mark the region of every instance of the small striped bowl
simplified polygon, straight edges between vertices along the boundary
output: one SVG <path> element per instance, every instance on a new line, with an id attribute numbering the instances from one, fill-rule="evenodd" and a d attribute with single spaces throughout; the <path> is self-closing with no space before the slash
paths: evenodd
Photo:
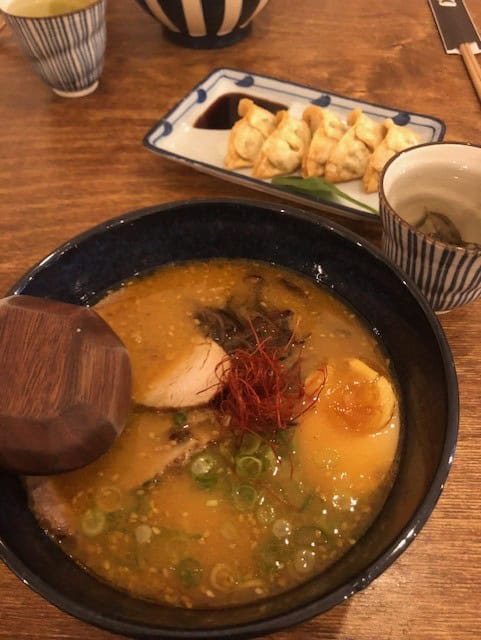
<path id="1" fill-rule="evenodd" d="M 380 195 L 380 209 L 382 228 L 382 247 L 387 256 L 413 280 L 436 312 L 444 312 L 481 298 L 481 247 L 474 245 L 467 247 L 450 244 L 434 239 L 418 230 L 397 213 L 396 209 L 414 213 L 415 202 L 422 212 L 423 203 L 433 210 L 449 213 L 441 205 L 435 210 L 436 203 L 443 203 L 450 210 L 464 211 L 467 218 L 468 230 L 472 237 L 465 239 L 479 242 L 481 235 L 481 146 L 450 142 L 420 145 L 406 150 L 396 155 L 387 163 L 381 176 Z M 409 197 L 413 204 L 406 208 Z"/>
<path id="2" fill-rule="evenodd" d="M 106 0 L 96 0 L 85 8 L 73 12 L 50 17 L 33 18 L 13 15 L 8 12 L 8 5 L 3 10 L 5 18 L 27 58 L 31 61 L 37 73 L 54 92 L 63 97 L 80 97 L 90 94 L 97 88 L 103 66 L 106 41 L 106 27 L 105 20 Z"/>
<path id="3" fill-rule="evenodd" d="M 269 0 L 137 0 L 138 3 L 163 25 L 165 33 L 170 40 L 182 46 L 201 49 L 218 48 L 229 46 L 237 42 L 248 34 L 254 17 L 268 4 Z"/>

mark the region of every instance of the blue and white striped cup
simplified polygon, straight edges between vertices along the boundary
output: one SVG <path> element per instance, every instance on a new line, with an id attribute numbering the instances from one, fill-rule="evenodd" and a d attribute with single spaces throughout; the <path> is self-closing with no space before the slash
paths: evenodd
<path id="1" fill-rule="evenodd" d="M 90 94 L 97 88 L 103 67 L 106 42 L 106 23 L 105 18 L 106 0 L 94 0 L 83 9 L 48 17 L 23 17 L 9 12 L 10 0 L 0 0 L 0 6 L 6 21 L 15 35 L 21 48 L 34 67 L 37 73 L 54 92 L 63 97 L 80 97 Z"/>
<path id="2" fill-rule="evenodd" d="M 435 311 L 444 312 L 481 298 L 481 146 L 452 142 L 417 145 L 396 155 L 387 163 L 381 176 L 380 193 L 380 209 L 382 228 L 382 247 L 388 257 L 414 281 Z M 461 233 L 462 243 L 454 244 L 440 240 L 436 235 L 421 232 L 416 223 L 426 215 L 426 210 L 441 213 L 451 219 Z"/>
<path id="3" fill-rule="evenodd" d="M 164 31 L 168 38 L 177 44 L 191 48 L 206 49 L 225 47 L 234 44 L 248 34 L 253 20 L 267 4 L 270 0 L 136 0 L 139 4 L 164 26 Z"/>

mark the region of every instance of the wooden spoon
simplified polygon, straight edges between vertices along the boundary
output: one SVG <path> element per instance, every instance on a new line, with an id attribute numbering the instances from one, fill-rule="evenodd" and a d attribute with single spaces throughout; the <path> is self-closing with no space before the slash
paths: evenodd
<path id="1" fill-rule="evenodd" d="M 131 400 L 131 370 L 128 352 L 119 338 L 96 312 L 88 308 L 30 296 L 18 295 L 0 299 L 0 468 L 25 474 L 51 474 L 78 468 L 91 462 L 105 452 L 124 428 L 129 412 Z"/>

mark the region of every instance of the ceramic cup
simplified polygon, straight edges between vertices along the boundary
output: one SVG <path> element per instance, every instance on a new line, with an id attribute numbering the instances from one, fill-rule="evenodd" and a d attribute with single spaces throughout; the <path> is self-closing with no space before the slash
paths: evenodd
<path id="1" fill-rule="evenodd" d="M 269 0 L 136 0 L 139 4 L 164 26 L 164 32 L 170 40 L 182 46 L 199 49 L 219 48 L 229 46 L 239 41 L 249 33 L 253 18 L 268 4 Z"/>
<path id="2" fill-rule="evenodd" d="M 97 88 L 103 67 L 106 39 L 106 29 L 105 18 L 106 0 L 95 0 L 81 9 L 48 17 L 28 17 L 14 14 L 16 4 L 11 0 L 0 0 L 0 8 L 18 43 L 38 74 L 55 93 L 63 97 L 80 97 L 90 94 Z"/>
<path id="3" fill-rule="evenodd" d="M 383 234 L 382 243 L 383 249 L 390 259 L 412 278 L 435 311 L 442 312 L 458 307 L 481 297 L 481 147 L 463 143 L 431 143 L 410 148 L 396 155 L 387 163 L 381 176 L 380 191 L 380 209 Z M 445 215 L 455 225 L 461 236 L 462 241 L 439 239 L 439 234 L 426 226 L 426 215 L 432 220 L 432 213 Z"/>

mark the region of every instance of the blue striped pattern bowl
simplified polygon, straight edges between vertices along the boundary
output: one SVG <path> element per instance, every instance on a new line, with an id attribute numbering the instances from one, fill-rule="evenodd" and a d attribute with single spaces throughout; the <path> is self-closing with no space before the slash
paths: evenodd
<path id="1" fill-rule="evenodd" d="M 268 4 L 269 0 L 136 0 L 139 4 L 164 26 L 164 31 L 168 38 L 177 44 L 192 48 L 218 48 L 231 45 L 243 38 L 249 33 L 253 18 Z"/>
<path id="2" fill-rule="evenodd" d="M 54 92 L 63 97 L 80 97 L 90 94 L 97 88 L 103 67 L 106 39 L 106 27 L 105 20 L 106 0 L 96 0 L 83 9 L 51 17 L 26 17 L 9 14 L 8 5 L 3 9 L 5 18 L 25 55 L 32 63 L 37 73 Z"/>
<path id="3" fill-rule="evenodd" d="M 456 308 L 481 297 L 481 147 L 463 143 L 449 142 L 420 145 L 406 150 L 393 157 L 386 165 L 381 177 L 380 194 L 380 212 L 383 231 L 382 240 L 383 250 L 393 262 L 412 278 L 435 311 L 442 312 Z M 453 222 L 461 234 L 462 242 L 446 241 L 423 226 L 423 232 L 419 228 L 419 221 L 425 217 L 427 211 L 444 214 Z"/>

